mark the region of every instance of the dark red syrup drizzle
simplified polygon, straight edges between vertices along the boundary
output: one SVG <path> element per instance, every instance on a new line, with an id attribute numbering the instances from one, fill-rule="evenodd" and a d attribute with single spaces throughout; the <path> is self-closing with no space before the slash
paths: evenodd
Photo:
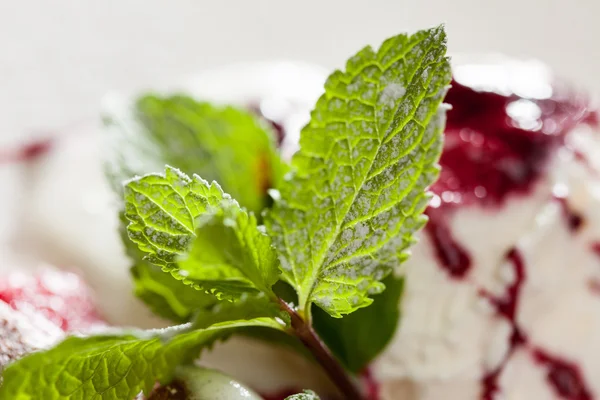
<path id="1" fill-rule="evenodd" d="M 555 197 L 556 201 L 558 201 L 561 207 L 563 217 L 569 229 L 572 233 L 576 233 L 583 227 L 584 221 L 583 216 L 570 208 L 566 198 L 564 197 Z"/>
<path id="2" fill-rule="evenodd" d="M 471 267 L 471 258 L 468 252 L 453 237 L 444 209 L 430 207 L 425 211 L 429 218 L 425 231 L 431 241 L 438 261 L 451 278 L 456 279 L 461 279 L 467 274 Z"/>
<path id="3" fill-rule="evenodd" d="M 501 297 L 495 297 L 489 294 L 483 294 L 489 299 L 491 303 L 496 309 L 497 313 L 510 322 L 514 326 L 516 326 L 516 312 L 519 303 L 521 291 L 526 278 L 526 270 L 523 258 L 519 251 L 515 247 L 509 251 L 506 257 L 513 267 L 515 279 L 506 289 L 504 295 Z"/>
<path id="4" fill-rule="evenodd" d="M 512 331 L 509 344 L 509 349 L 503 360 L 498 367 L 484 376 L 481 383 L 482 387 L 481 400 L 494 400 L 499 391 L 498 381 L 508 361 L 517 348 L 527 345 L 527 339 L 520 327 L 516 318 L 516 313 L 519 303 L 523 285 L 526 279 L 526 270 L 523 258 L 517 249 L 512 249 L 507 256 L 514 268 L 515 278 L 514 282 L 507 287 L 504 296 L 497 298 L 482 290 L 482 295 L 489 299 L 499 315 L 506 319 L 511 325 Z M 551 355 L 543 349 L 537 348 L 531 352 L 536 362 L 547 369 L 547 380 L 557 395 L 566 400 L 589 400 L 593 399 L 580 371 L 576 364 Z"/>
<path id="5" fill-rule="evenodd" d="M 501 205 L 509 196 L 528 194 L 545 171 L 552 154 L 564 143 L 565 134 L 577 124 L 584 121 L 593 123 L 597 115 L 588 110 L 587 99 L 571 94 L 554 93 L 552 98 L 540 100 L 520 98 L 514 95 L 506 96 L 495 93 L 478 91 L 454 82 L 445 101 L 453 107 L 448 113 L 444 150 L 440 162 L 442 170 L 439 180 L 433 185 L 432 190 L 437 197 L 434 203 L 437 207 L 430 207 L 427 212 L 430 219 L 425 231 L 428 235 L 435 249 L 439 264 L 453 278 L 458 279 L 466 277 L 472 265 L 468 251 L 453 236 L 448 222 L 452 210 L 461 205 L 474 204 L 485 207 Z M 515 281 L 507 287 L 503 296 L 498 298 L 482 290 L 482 295 L 488 298 L 498 314 L 509 322 L 512 328 L 509 350 L 501 364 L 482 378 L 482 400 L 492 400 L 499 391 L 498 380 L 506 364 L 517 348 L 526 345 L 527 339 L 515 320 L 522 287 L 526 277 L 526 268 L 519 252 L 514 248 L 507 255 L 515 272 Z M 559 199 L 566 222 L 572 232 L 578 231 L 584 223 L 582 216 L 570 210 L 564 199 Z M 509 108 L 522 106 L 538 112 L 525 121 L 512 118 Z M 588 393 L 581 379 L 572 379 L 573 387 L 580 388 L 569 393 Z M 548 380 L 555 387 L 558 380 Z M 580 377 L 576 374 L 566 374 L 570 377 Z M 567 393 L 557 389 L 557 393 Z M 568 364 L 555 364 L 562 367 Z M 564 397 L 568 399 L 580 397 Z"/>
<path id="6" fill-rule="evenodd" d="M 526 270 L 522 256 L 514 247 L 506 256 L 514 269 L 515 279 L 506 289 L 502 297 L 496 297 L 487 292 L 482 291 L 482 295 L 489 299 L 499 315 L 507 320 L 510 324 L 512 329 L 508 351 L 500 365 L 486 375 L 482 379 L 482 389 L 481 400 L 494 400 L 495 396 L 499 391 L 498 380 L 508 361 L 517 348 L 522 345 L 526 344 L 527 340 L 525 336 L 519 327 L 516 320 L 516 312 L 520 299 L 521 290 L 526 278 Z"/>
<path id="7" fill-rule="evenodd" d="M 593 398 L 589 390 L 585 385 L 583 377 L 579 368 L 576 364 L 551 355 L 540 349 L 533 350 L 533 356 L 536 362 L 547 369 L 547 373 L 546 378 L 549 383 L 557 395 L 566 400 L 592 400 Z"/>

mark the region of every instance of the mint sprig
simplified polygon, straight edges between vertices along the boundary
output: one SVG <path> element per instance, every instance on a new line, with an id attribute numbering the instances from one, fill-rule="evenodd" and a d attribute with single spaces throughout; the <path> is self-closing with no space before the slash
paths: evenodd
<path id="1" fill-rule="evenodd" d="M 226 106 L 215 106 L 184 95 L 145 94 L 134 101 L 115 102 L 109 103 L 103 113 L 107 141 L 110 145 L 106 167 L 107 175 L 112 186 L 120 197 L 123 192 L 123 182 L 133 177 L 163 170 L 165 164 L 175 165 L 184 173 L 191 176 L 195 173 L 210 181 L 218 181 L 227 193 L 231 193 L 242 206 L 258 214 L 268 203 L 266 189 L 280 180 L 285 168 L 275 149 L 275 136 L 271 129 L 248 111 Z M 136 294 L 158 315 L 178 323 L 188 321 L 195 309 L 188 304 L 195 301 L 197 310 L 214 302 L 214 297 L 184 286 L 181 281 L 160 276 L 158 267 L 141 259 L 146 255 L 130 242 L 125 232 L 124 244 L 133 263 L 132 272 Z"/>
<path id="2" fill-rule="evenodd" d="M 450 80 L 444 29 L 440 27 L 407 35 L 399 35 L 385 41 L 377 51 L 367 46 L 348 60 L 345 70 L 332 73 L 308 123 L 301 133 L 300 146 L 287 175 L 282 178 L 282 165 L 255 119 L 238 110 L 217 108 L 182 96 L 163 98 L 148 96 L 139 101 L 135 119 L 109 119 L 112 133 L 123 133 L 137 157 L 126 157 L 126 144 L 114 153 L 117 161 L 109 175 L 117 183 L 124 174 L 139 174 L 115 189 L 125 198 L 121 217 L 127 221 L 127 235 L 136 246 L 125 245 L 135 264 L 136 290 L 158 314 L 177 320 L 193 319 L 184 331 L 175 330 L 164 337 L 127 336 L 71 339 L 49 351 L 33 354 L 10 366 L 5 375 L 16 382 L 6 386 L 17 399 L 43 394 L 81 393 L 113 400 L 149 391 L 154 381 L 167 382 L 175 367 L 224 332 L 228 334 L 259 327 L 280 334 L 286 333 L 304 346 L 349 400 L 364 399 L 352 375 L 381 351 L 395 330 L 402 279 L 389 274 L 408 257 L 407 247 L 414 242 L 414 234 L 427 221 L 422 214 L 428 201 L 427 188 L 437 176 L 445 118 L 441 104 Z M 280 278 L 293 288 L 292 302 L 283 298 Z M 272 186 L 273 209 L 265 209 L 267 186 Z M 34 390 L 17 382 L 27 380 L 42 382 Z M 316 395 L 308 391 L 290 399 L 317 399 Z M 254 132 L 253 139 L 237 139 L 239 132 Z M 376 331 L 380 312 L 389 322 Z M 196 290 L 199 296 L 196 303 L 189 289 Z M 259 226 L 261 210 L 266 227 Z M 205 179 L 219 179 L 226 191 L 217 183 Z M 313 306 L 322 309 L 312 317 Z M 363 309 L 375 301 L 374 309 Z"/>

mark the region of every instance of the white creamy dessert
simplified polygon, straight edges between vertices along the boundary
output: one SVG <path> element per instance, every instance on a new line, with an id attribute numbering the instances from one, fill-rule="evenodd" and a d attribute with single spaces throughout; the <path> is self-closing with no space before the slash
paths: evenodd
<path id="1" fill-rule="evenodd" d="M 584 400 L 600 398 L 600 361 L 594 356 L 600 349 L 600 219 L 594 211 L 600 204 L 600 130 L 585 98 L 556 82 L 543 65 L 505 61 L 454 65 L 455 81 L 447 100 L 454 106 L 449 114 L 442 174 L 428 213 L 431 219 L 401 272 L 407 274 L 400 326 L 387 350 L 373 363 L 372 370 L 383 400 L 557 399 Z M 18 235 L 21 246 L 36 246 L 40 258 L 77 266 L 97 292 L 99 306 L 109 322 L 121 325 L 155 326 L 160 323 L 130 294 L 129 266 L 116 231 L 118 222 L 115 202 L 102 173 L 102 133 L 96 127 L 66 136 L 55 142 L 53 150 L 27 167 L 26 219 Z M 284 126 L 284 157 L 292 155 L 300 127 L 308 120 L 308 112 L 321 92 L 327 71 L 307 65 L 277 63 L 241 66 L 202 74 L 197 79 L 164 90 L 183 89 L 203 99 L 258 107 L 264 116 Z M 309 387 L 326 391 L 331 388 L 318 369 L 294 353 L 244 339 L 231 340 L 203 358 L 204 363 L 221 368 L 261 392 L 273 392 L 292 387 Z"/>
<path id="2" fill-rule="evenodd" d="M 600 130 L 586 98 L 555 82 L 542 65 L 506 63 L 492 66 L 456 66 L 454 72 L 456 82 L 446 98 L 455 108 L 449 111 L 445 151 L 441 161 L 443 175 L 433 189 L 436 194 L 428 212 L 431 218 L 405 267 L 406 289 L 402 303 L 402 321 L 390 346 L 375 364 L 376 375 L 382 384 L 383 399 L 593 399 L 600 396 L 600 363 L 591 355 L 600 350 L 600 291 L 599 219 L 596 210 L 600 204 Z M 460 83 L 485 91 L 495 91 L 508 97 L 466 91 Z"/>

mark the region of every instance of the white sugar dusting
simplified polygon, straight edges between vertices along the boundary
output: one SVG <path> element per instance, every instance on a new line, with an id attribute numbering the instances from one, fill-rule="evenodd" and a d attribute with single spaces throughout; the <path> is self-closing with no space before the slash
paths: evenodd
<path id="1" fill-rule="evenodd" d="M 406 88 L 398 83 L 391 83 L 384 88 L 380 97 L 380 102 L 390 108 L 394 107 L 398 99 L 404 96 L 406 92 Z"/>
<path id="2" fill-rule="evenodd" d="M 280 255 L 279 258 L 280 264 L 282 269 L 285 271 L 291 272 L 292 271 L 292 267 L 287 258 L 282 255 Z"/>
<path id="3" fill-rule="evenodd" d="M 366 224 L 362 223 L 358 223 L 355 228 L 355 237 L 360 238 L 364 238 L 370 231 L 370 229 Z"/>

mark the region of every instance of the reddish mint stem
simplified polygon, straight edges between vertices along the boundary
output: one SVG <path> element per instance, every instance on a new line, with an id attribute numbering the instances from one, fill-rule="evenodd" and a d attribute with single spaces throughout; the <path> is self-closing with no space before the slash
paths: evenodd
<path id="1" fill-rule="evenodd" d="M 283 300 L 279 298 L 280 308 L 290 316 L 292 329 L 293 333 L 313 355 L 333 382 L 340 390 L 343 394 L 345 399 L 350 400 L 363 400 L 364 398 L 360 389 L 322 341 L 311 326 L 291 307 Z"/>

